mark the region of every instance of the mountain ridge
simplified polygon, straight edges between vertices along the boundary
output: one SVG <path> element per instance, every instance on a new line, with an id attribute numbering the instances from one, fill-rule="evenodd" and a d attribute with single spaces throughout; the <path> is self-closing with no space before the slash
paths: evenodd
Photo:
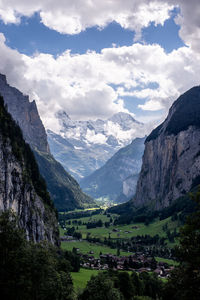
<path id="1" fill-rule="evenodd" d="M 122 112 L 117 113 L 106 120 L 96 119 L 98 120 L 79 121 L 71 120 L 65 111 L 61 111 L 56 114 L 60 124 L 60 131 L 55 133 L 51 130 L 47 130 L 48 139 L 51 150 L 57 159 L 64 167 L 72 175 L 79 181 L 84 177 L 88 176 L 101 167 L 121 148 L 131 143 L 134 138 L 139 136 L 143 137 L 144 128 L 144 124 L 137 121 L 130 114 Z"/>
<path id="2" fill-rule="evenodd" d="M 109 201 L 114 202 L 124 202 L 130 199 L 134 194 L 137 181 L 141 167 L 142 161 L 142 157 L 144 149 L 144 144 L 145 138 L 136 138 L 130 144 L 116 152 L 106 163 L 106 164 L 87 177 L 80 181 L 80 184 L 83 190 L 93 197 L 96 198 L 103 198 Z"/>
<path id="3" fill-rule="evenodd" d="M 53 157 L 50 152 L 46 131 L 40 118 L 35 101 L 29 102 L 28 96 L 23 95 L 19 90 L 11 86 L 7 83 L 6 76 L 1 74 L 0 77 L 0 93 L 3 96 L 9 112 L 22 130 L 25 141 L 30 144 L 35 154 L 41 174 L 47 180 L 47 187 L 49 191 L 57 209 L 66 209 L 83 208 L 85 204 L 87 206 L 94 205 L 94 201 L 88 196 L 82 192 L 77 182 L 71 179 L 71 177 Z M 55 181 L 49 180 L 49 174 Z"/>

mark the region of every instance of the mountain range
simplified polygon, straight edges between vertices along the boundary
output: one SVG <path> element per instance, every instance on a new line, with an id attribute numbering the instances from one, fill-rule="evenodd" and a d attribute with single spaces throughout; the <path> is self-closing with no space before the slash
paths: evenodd
<path id="1" fill-rule="evenodd" d="M 56 116 L 60 124 L 60 128 L 58 132 L 54 132 L 50 130 L 47 130 L 49 144 L 51 151 L 55 157 L 64 167 L 72 175 L 79 181 L 83 178 L 89 175 L 101 167 L 121 148 L 126 146 L 131 143 L 134 138 L 139 137 L 143 137 L 145 134 L 145 128 L 143 124 L 135 120 L 130 114 L 122 112 L 116 114 L 106 120 L 99 119 L 95 120 L 81 121 L 71 120 L 69 116 L 63 111 L 59 111 Z"/>
<path id="2" fill-rule="evenodd" d="M 103 166 L 87 177 L 83 178 L 80 182 L 81 188 L 88 194 L 97 199 L 105 201 L 110 203 L 111 202 L 118 203 L 127 201 L 134 195 L 138 178 L 142 163 L 142 158 L 144 150 L 144 144 L 145 138 L 135 138 L 131 144 L 127 146 L 122 148 L 113 155 Z"/>

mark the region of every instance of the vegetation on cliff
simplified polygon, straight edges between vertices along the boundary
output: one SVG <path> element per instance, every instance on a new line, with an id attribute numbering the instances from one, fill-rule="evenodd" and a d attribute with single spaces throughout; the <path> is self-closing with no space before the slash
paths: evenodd
<path id="1" fill-rule="evenodd" d="M 3 97 L 0 96 L 0 133 L 3 139 L 4 145 L 9 141 L 12 148 L 12 152 L 18 161 L 20 162 L 23 169 L 23 177 L 25 183 L 32 183 L 36 192 L 41 199 L 52 208 L 54 208 L 54 206 L 46 187 L 46 184 L 43 178 L 40 174 L 39 169 L 37 164 L 33 153 L 29 145 L 24 140 L 22 132 L 20 128 L 12 118 L 12 117 L 7 111 L 4 105 Z M 6 157 L 6 152 L 4 154 Z"/>
<path id="2" fill-rule="evenodd" d="M 47 186 L 56 207 L 60 211 L 72 210 L 76 208 L 93 207 L 96 205 L 93 199 L 84 193 L 83 193 L 75 179 L 66 172 L 60 163 L 57 162 L 51 154 L 35 150 L 34 153 L 39 166 L 40 171 L 42 175 L 46 180 Z"/>
<path id="3" fill-rule="evenodd" d="M 169 135 L 173 134 L 176 135 L 180 132 L 188 129 L 190 125 L 191 126 L 194 126 L 200 128 L 200 120 L 199 116 L 200 110 L 200 87 L 199 86 L 195 87 L 194 87 L 186 92 L 177 99 L 172 106 L 169 112 L 173 111 L 173 113 L 169 120 L 169 121 L 165 129 L 165 134 Z M 146 142 L 148 142 L 157 138 L 163 129 L 164 122 L 152 131 L 150 135 L 147 137 Z"/>

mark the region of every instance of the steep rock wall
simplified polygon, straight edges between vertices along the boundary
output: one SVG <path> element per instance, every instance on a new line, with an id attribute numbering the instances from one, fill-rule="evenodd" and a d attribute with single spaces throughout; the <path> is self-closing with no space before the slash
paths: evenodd
<path id="1" fill-rule="evenodd" d="M 133 201 L 136 206 L 149 205 L 153 208 L 160 209 L 169 206 L 174 200 L 183 195 L 196 185 L 200 183 L 200 100 L 200 87 L 195 87 L 190 90 L 178 98 L 178 99 L 172 106 L 169 112 L 167 119 L 148 136 L 145 143 L 145 148 L 142 167 L 136 190 L 136 194 Z"/>
<path id="2" fill-rule="evenodd" d="M 0 210 L 3 211 L 11 209 L 15 212 L 19 219 L 19 224 L 25 231 L 27 239 L 36 242 L 43 240 L 50 241 L 52 244 L 59 245 L 59 238 L 58 225 L 55 211 L 51 202 L 44 183 L 39 177 L 37 165 L 34 159 L 34 156 L 29 147 L 24 141 L 21 132 L 19 128 L 7 112 L 4 106 L 2 97 L 0 97 Z"/>

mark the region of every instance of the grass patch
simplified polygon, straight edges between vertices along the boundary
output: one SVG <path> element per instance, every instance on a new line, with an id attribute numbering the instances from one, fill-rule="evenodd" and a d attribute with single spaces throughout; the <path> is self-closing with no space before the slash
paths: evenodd
<path id="1" fill-rule="evenodd" d="M 102 254 L 111 254 L 116 255 L 117 253 L 117 249 L 113 249 L 109 247 L 101 245 L 97 245 L 93 243 L 90 243 L 86 241 L 77 241 L 75 242 L 62 242 L 61 244 L 61 248 L 64 250 L 72 251 L 73 247 L 81 249 L 80 250 L 79 252 L 83 254 L 89 254 L 90 250 L 94 252 L 94 254 L 90 254 L 96 258 L 98 258 L 101 251 Z M 131 255 L 131 252 L 128 252 L 120 251 L 120 255 L 123 256 L 127 256 Z"/>
<path id="2" fill-rule="evenodd" d="M 173 260 L 160 257 L 155 257 L 156 261 L 159 262 L 164 262 L 172 266 L 176 266 L 180 264 L 178 262 Z"/>
<path id="3" fill-rule="evenodd" d="M 99 272 L 103 272 L 100 270 L 93 270 L 81 268 L 79 272 L 71 272 L 71 274 L 75 290 L 76 291 L 78 291 L 80 289 L 84 289 L 86 287 L 87 283 L 91 278 L 92 275 L 96 276 Z M 132 272 L 130 271 L 125 271 L 128 272 L 130 276 Z M 124 271 L 119 271 L 122 272 Z"/>
<path id="4" fill-rule="evenodd" d="M 92 237 L 95 237 L 103 239 L 108 237 L 116 239 L 117 238 L 123 238 L 128 239 L 134 236 L 141 235 L 148 235 L 153 236 L 157 234 L 161 237 L 166 237 L 166 232 L 163 231 L 163 226 L 167 224 L 168 224 L 168 228 L 169 230 L 173 230 L 178 227 L 177 226 L 177 221 L 173 222 L 171 221 L 171 217 L 168 218 L 163 220 L 157 220 L 152 223 L 148 224 L 150 225 L 146 225 L 143 223 L 136 223 L 128 225 L 118 225 L 116 226 L 112 225 L 108 228 L 102 227 L 87 229 L 85 225 L 77 226 L 79 227 L 75 230 L 81 232 L 83 239 L 85 239 L 88 232 L 89 233 L 90 233 Z M 100 219 L 104 222 L 109 220 L 111 218 L 109 218 L 105 215 L 101 214 L 90 217 L 87 217 L 79 219 L 83 222 L 88 222 L 92 220 L 96 220 L 96 221 Z M 67 225 L 67 227 L 70 227 L 75 226 L 76 229 L 76 225 L 70 225 L 72 226 Z M 113 232 L 114 229 L 118 229 L 118 232 Z M 135 226 L 139 227 L 137 229 L 131 228 Z M 115 216 L 115 215 L 111 216 L 114 220 Z"/>
<path id="5" fill-rule="evenodd" d="M 86 287 L 87 283 L 90 279 L 92 275 L 96 276 L 100 271 L 96 270 L 92 270 L 86 269 L 81 268 L 79 272 L 71 272 L 71 274 L 75 290 L 76 291 L 78 291 L 80 289 L 84 289 Z"/>

